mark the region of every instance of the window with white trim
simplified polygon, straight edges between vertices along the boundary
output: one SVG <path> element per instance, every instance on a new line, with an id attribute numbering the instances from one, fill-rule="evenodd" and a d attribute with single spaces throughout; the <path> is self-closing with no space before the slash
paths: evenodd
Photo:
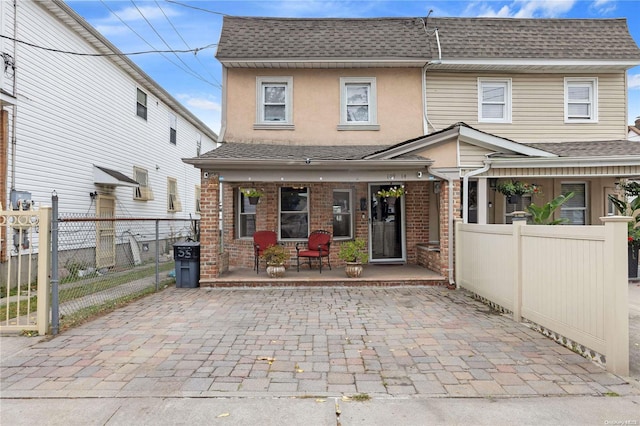
<path id="1" fill-rule="evenodd" d="M 196 184 L 195 189 L 194 195 L 195 203 L 195 212 L 200 214 L 201 210 L 201 186 Z"/>
<path id="2" fill-rule="evenodd" d="M 567 225 L 587 225 L 587 187 L 586 183 L 581 183 L 561 183 L 561 192 L 563 196 L 570 192 L 574 192 L 574 196 L 563 204 L 561 205 L 560 217 L 568 219 Z"/>
<path id="3" fill-rule="evenodd" d="M 598 118 L 598 97 L 597 78 L 579 78 L 574 77 L 570 78 L 565 78 L 565 123 L 590 123 L 597 122 Z"/>
<path id="4" fill-rule="evenodd" d="M 279 193 L 279 219 L 280 239 L 285 240 L 298 240 L 307 239 L 309 232 L 309 212 L 308 208 L 309 192 L 307 187 L 281 187 Z"/>
<path id="5" fill-rule="evenodd" d="M 179 195 L 178 188 L 177 179 L 168 177 L 167 180 L 167 212 L 178 212 L 182 211 L 182 207 Z"/>
<path id="6" fill-rule="evenodd" d="M 134 200 L 145 201 L 153 200 L 153 193 L 149 184 L 148 177 L 148 172 L 146 169 L 134 166 L 133 171 L 133 179 L 138 182 L 139 186 L 134 188 Z"/>
<path id="7" fill-rule="evenodd" d="M 293 122 L 293 98 L 292 94 L 293 90 L 293 77 L 257 77 L 256 123 L 253 127 L 258 129 L 279 128 L 292 128 Z"/>
<path id="8" fill-rule="evenodd" d="M 256 232 L 256 204 L 252 204 L 247 196 L 239 189 L 237 192 L 236 200 L 237 204 L 237 233 L 238 238 L 252 238 L 254 233 Z"/>
<path id="9" fill-rule="evenodd" d="M 500 79 L 478 78 L 478 122 L 511 123 L 511 79 Z"/>
<path id="10" fill-rule="evenodd" d="M 333 189 L 333 237 L 337 240 L 353 238 L 353 227 L 354 217 L 352 197 L 352 191 L 349 189 Z"/>
<path id="11" fill-rule="evenodd" d="M 340 124 L 337 130 L 378 130 L 377 113 L 376 77 L 342 77 L 340 80 Z"/>
<path id="12" fill-rule="evenodd" d="M 202 145 L 202 135 L 198 133 L 196 133 L 196 156 L 200 157 L 199 156 L 201 155 Z"/>
<path id="13" fill-rule="evenodd" d="M 137 115 L 145 120 L 147 120 L 147 94 L 141 90 L 137 88 L 137 94 L 136 113 Z"/>
<path id="14" fill-rule="evenodd" d="M 174 144 L 174 146 L 177 142 L 177 116 L 169 111 L 169 124 L 170 130 L 169 134 L 170 138 L 169 139 L 170 143 Z"/>

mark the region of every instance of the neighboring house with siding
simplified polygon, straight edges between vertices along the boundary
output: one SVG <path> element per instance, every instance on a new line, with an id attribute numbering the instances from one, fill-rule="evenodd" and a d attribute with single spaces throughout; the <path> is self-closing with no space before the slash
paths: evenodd
<path id="1" fill-rule="evenodd" d="M 15 208 L 16 199 L 29 199 L 36 205 L 50 205 L 53 190 L 58 194 L 60 213 L 112 217 L 199 218 L 199 171 L 180 160 L 214 149 L 218 136 L 62 1 L 2 1 L 0 5 L 0 47 L 4 60 L 4 72 L 0 80 L 2 133 L 0 140 L 0 184 L 3 208 Z M 81 56 L 59 51 L 93 54 L 99 56 Z"/>
<path id="2" fill-rule="evenodd" d="M 628 135 L 627 139 L 633 141 L 639 141 L 640 143 L 640 117 L 637 117 L 635 121 L 635 126 L 629 126 L 628 129 Z"/>
<path id="3" fill-rule="evenodd" d="M 339 264 L 336 254 L 341 241 L 358 237 L 367 239 L 371 263 L 418 263 L 453 280 L 452 233 L 454 218 L 481 223 L 509 223 L 515 210 L 523 210 L 531 201 L 541 204 L 571 190 L 577 195 L 558 212 L 575 224 L 599 224 L 599 217 L 610 213 L 606 195 L 617 192 L 616 181 L 640 176 L 640 147 L 626 140 L 627 69 L 640 64 L 640 49 L 630 36 L 625 19 L 586 20 L 467 18 L 300 19 L 225 17 L 217 55 L 223 66 L 222 147 L 186 161 L 203 170 L 203 200 L 213 206 L 221 187 L 223 202 L 223 242 L 214 232 L 203 233 L 201 284 L 212 282 L 224 272 L 227 254 L 232 266 L 252 266 L 251 236 L 255 230 L 274 230 L 293 255 L 295 242 L 304 241 L 311 230 L 324 229 L 333 233 L 332 263 Z M 539 185 L 544 193 L 512 203 L 495 189 L 499 183 L 514 179 Z M 396 201 L 387 201 L 376 193 L 402 184 L 407 193 Z M 266 193 L 257 206 L 250 205 L 240 189 L 254 187 Z M 218 228 L 218 216 L 208 208 L 203 214 L 203 230 Z"/>

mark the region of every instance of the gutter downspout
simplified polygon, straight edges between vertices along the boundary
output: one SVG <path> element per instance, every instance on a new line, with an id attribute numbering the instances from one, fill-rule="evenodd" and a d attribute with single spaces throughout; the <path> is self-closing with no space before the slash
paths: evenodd
<path id="1" fill-rule="evenodd" d="M 469 178 L 485 172 L 490 169 L 490 164 L 487 162 L 485 162 L 485 166 L 479 169 L 477 169 L 467 173 L 463 176 L 463 186 L 462 190 L 463 204 L 463 223 L 466 224 L 468 223 L 468 203 L 469 205 L 468 188 Z"/>
<path id="2" fill-rule="evenodd" d="M 448 280 L 450 285 L 457 287 L 455 283 L 454 272 L 453 240 L 452 235 L 454 229 L 453 206 L 453 201 L 454 191 L 453 184 L 454 178 L 440 173 L 433 170 L 428 165 L 427 169 L 429 174 L 430 174 L 448 182 L 449 201 L 448 206 L 448 226 L 449 230 L 448 245 Z"/>

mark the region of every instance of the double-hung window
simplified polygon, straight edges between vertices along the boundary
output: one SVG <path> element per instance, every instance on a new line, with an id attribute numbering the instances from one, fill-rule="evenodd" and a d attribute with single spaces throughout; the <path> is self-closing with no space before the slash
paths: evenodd
<path id="1" fill-rule="evenodd" d="M 141 90 L 137 88 L 137 94 L 136 113 L 137 115 L 145 120 L 147 120 L 147 94 Z"/>
<path id="2" fill-rule="evenodd" d="M 341 102 L 340 109 L 340 124 L 337 130 L 379 130 L 377 119 L 376 78 L 354 77 L 342 77 L 340 80 L 340 98 Z"/>
<path id="3" fill-rule="evenodd" d="M 244 194 L 242 190 L 237 190 L 237 200 L 238 206 L 237 210 L 238 214 L 237 220 L 238 238 L 252 238 L 252 237 L 256 230 L 256 205 L 250 203 L 249 197 Z"/>
<path id="4" fill-rule="evenodd" d="M 500 79 L 478 78 L 478 122 L 497 123 L 511 123 L 511 79 Z"/>
<path id="5" fill-rule="evenodd" d="M 353 220 L 354 222 L 351 190 L 347 189 L 335 189 L 333 192 L 333 235 L 336 240 L 353 238 Z"/>
<path id="6" fill-rule="evenodd" d="M 598 121 L 598 97 L 597 78 L 581 78 L 574 77 L 570 78 L 565 78 L 565 123 L 592 123 Z"/>
<path id="7" fill-rule="evenodd" d="M 587 225 L 587 187 L 586 183 L 561 183 L 561 189 L 562 195 L 572 192 L 574 193 L 574 197 L 565 202 L 561 207 L 561 217 L 570 220 L 566 223 L 569 225 Z"/>
<path id="8" fill-rule="evenodd" d="M 177 142 L 177 116 L 169 111 L 169 124 L 170 130 L 169 134 L 170 138 L 169 139 L 170 143 L 174 144 L 174 146 Z"/>
<path id="9" fill-rule="evenodd" d="M 309 212 L 308 208 L 309 192 L 307 187 L 280 187 L 279 214 L 279 219 L 280 239 L 284 240 L 289 239 L 299 240 L 307 238 L 309 233 Z"/>
<path id="10" fill-rule="evenodd" d="M 182 211 L 182 207 L 181 202 L 179 197 L 177 180 L 173 178 L 167 177 L 167 212 L 178 212 Z"/>
<path id="11" fill-rule="evenodd" d="M 149 184 L 148 177 L 148 171 L 145 169 L 137 167 L 134 167 L 133 173 L 133 177 L 136 182 L 138 182 L 139 186 L 134 188 L 134 200 L 138 200 L 143 201 L 153 200 L 153 193 Z"/>
<path id="12" fill-rule="evenodd" d="M 255 129 L 293 129 L 293 77 L 257 77 L 257 96 L 256 103 L 257 105 Z"/>

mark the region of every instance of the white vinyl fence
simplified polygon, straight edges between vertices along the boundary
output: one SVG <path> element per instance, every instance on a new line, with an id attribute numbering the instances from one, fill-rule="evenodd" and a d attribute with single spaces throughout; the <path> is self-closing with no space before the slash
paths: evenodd
<path id="1" fill-rule="evenodd" d="M 619 375 L 628 375 L 629 357 L 627 238 L 627 217 L 604 217 L 604 226 L 561 226 L 527 225 L 523 222 L 516 222 L 512 225 L 481 225 L 456 223 L 456 280 L 458 285 L 512 312 L 515 321 L 525 319 L 605 356 L 607 370 Z"/>

